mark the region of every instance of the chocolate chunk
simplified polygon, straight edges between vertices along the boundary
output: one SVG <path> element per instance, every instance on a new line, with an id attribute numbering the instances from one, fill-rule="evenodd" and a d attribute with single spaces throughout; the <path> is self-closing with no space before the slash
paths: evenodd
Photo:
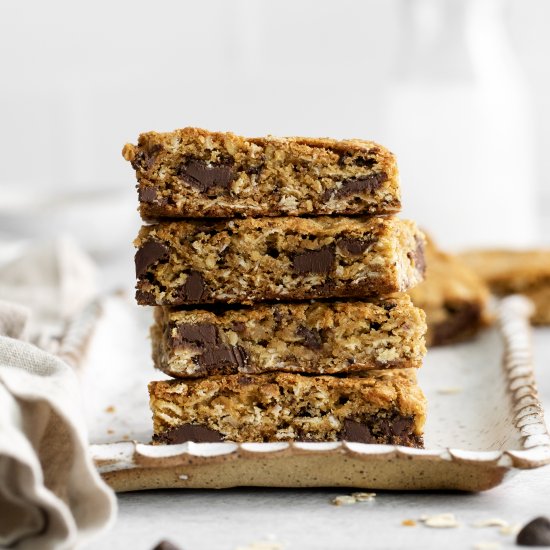
<path id="1" fill-rule="evenodd" d="M 235 332 L 240 333 L 244 332 L 246 329 L 246 324 L 242 322 L 234 321 L 229 328 Z"/>
<path id="2" fill-rule="evenodd" d="M 327 246 L 317 250 L 308 250 L 294 255 L 293 268 L 294 273 L 329 273 L 332 268 L 335 254 L 333 248 L 329 246 Z"/>
<path id="3" fill-rule="evenodd" d="M 445 308 L 448 314 L 447 319 L 432 326 L 431 346 L 441 345 L 457 341 L 470 335 L 480 326 L 482 314 L 480 305 L 471 303 L 462 303 L 458 304 L 446 304 Z"/>
<path id="4" fill-rule="evenodd" d="M 138 189 L 139 200 L 142 202 L 146 202 L 151 203 L 155 201 L 157 197 L 157 192 L 155 187 L 142 187 Z"/>
<path id="5" fill-rule="evenodd" d="M 396 417 L 393 421 L 391 427 L 391 431 L 393 435 L 400 437 L 405 437 L 411 434 L 413 426 L 413 417 Z"/>
<path id="6" fill-rule="evenodd" d="M 381 172 L 362 176 L 349 178 L 343 181 L 341 187 L 333 194 L 337 198 L 348 197 L 348 196 L 357 194 L 363 192 L 371 193 L 380 187 L 382 183 L 388 179 L 386 172 Z"/>
<path id="7" fill-rule="evenodd" d="M 219 344 L 219 336 L 216 326 L 209 323 L 198 323 L 196 324 L 180 324 L 177 328 L 177 337 L 174 342 L 175 345 L 180 345 L 184 342 L 191 342 L 200 346 L 215 345 Z"/>
<path id="8" fill-rule="evenodd" d="M 254 379 L 251 377 L 243 375 L 242 375 L 237 378 L 238 385 L 249 385 L 255 383 Z"/>
<path id="9" fill-rule="evenodd" d="M 162 540 L 151 550 L 181 550 L 181 548 L 179 547 L 167 540 Z"/>
<path id="10" fill-rule="evenodd" d="M 136 170 L 140 169 L 148 171 L 153 165 L 159 152 L 162 150 L 162 146 L 159 144 L 155 144 L 148 148 L 140 148 L 140 149 L 135 156 L 133 161 L 131 163 L 133 168 Z"/>
<path id="11" fill-rule="evenodd" d="M 401 442 L 401 438 L 407 438 L 410 434 L 412 429 L 413 421 L 412 417 L 401 417 L 398 416 L 390 418 L 383 418 L 377 421 L 377 427 L 379 431 L 386 439 L 388 443 L 392 443 L 396 441 L 395 438 L 399 438 L 396 440 Z"/>
<path id="12" fill-rule="evenodd" d="M 159 261 L 168 260 L 170 253 L 170 248 L 164 244 L 157 241 L 150 240 L 144 243 L 138 250 L 135 255 L 135 259 L 136 277 L 138 278 L 144 275 L 149 267 Z"/>
<path id="13" fill-rule="evenodd" d="M 338 240 L 337 245 L 340 249 L 344 250 L 352 255 L 359 255 L 363 253 L 373 241 L 368 239 L 350 238 L 346 238 L 348 237 Z"/>
<path id="14" fill-rule="evenodd" d="M 189 160 L 186 164 L 182 164 L 178 169 L 177 174 L 183 180 L 203 193 L 210 194 L 214 188 L 229 189 L 230 184 L 234 178 L 234 174 L 232 165 L 228 163 L 214 165 L 198 160 Z"/>
<path id="15" fill-rule="evenodd" d="M 201 273 L 193 270 L 189 273 L 185 282 L 178 292 L 178 297 L 184 302 L 197 302 L 201 300 L 205 289 L 204 280 Z"/>
<path id="16" fill-rule="evenodd" d="M 208 442 L 218 442 L 223 441 L 222 435 L 216 431 L 201 425 L 193 424 L 184 424 L 177 427 L 160 433 L 153 436 L 153 441 L 157 443 L 168 444 L 178 444 L 190 441 L 199 443 Z"/>
<path id="17" fill-rule="evenodd" d="M 322 348 L 322 340 L 320 332 L 318 330 L 312 329 L 302 325 L 298 327 L 296 331 L 296 335 L 303 339 L 304 346 L 310 349 L 317 350 Z"/>
<path id="18" fill-rule="evenodd" d="M 356 157 L 353 161 L 356 166 L 366 167 L 371 168 L 376 164 L 376 158 Z"/>
<path id="19" fill-rule="evenodd" d="M 359 422 L 346 418 L 344 421 L 344 425 L 341 437 L 344 441 L 367 443 L 376 443 L 376 440 L 373 436 L 368 426 Z"/>
<path id="20" fill-rule="evenodd" d="M 168 203 L 166 198 L 159 195 L 157 186 L 152 186 L 150 187 L 138 187 L 138 193 L 139 201 L 145 203 L 153 204 L 157 204 L 162 206 Z"/>
<path id="21" fill-rule="evenodd" d="M 518 534 L 516 540 L 516 544 L 522 546 L 550 546 L 550 518 L 540 516 L 534 519 L 525 525 Z"/>
<path id="22" fill-rule="evenodd" d="M 240 346 L 232 346 L 224 344 L 216 346 L 206 346 L 202 354 L 196 358 L 197 361 L 200 366 L 206 369 L 225 367 L 230 367 L 238 369 L 243 367 L 246 365 L 248 358 L 246 351 Z"/>
<path id="23" fill-rule="evenodd" d="M 137 289 L 135 296 L 136 302 L 140 305 L 155 305 L 156 301 L 154 293 L 148 291 L 144 291 Z"/>

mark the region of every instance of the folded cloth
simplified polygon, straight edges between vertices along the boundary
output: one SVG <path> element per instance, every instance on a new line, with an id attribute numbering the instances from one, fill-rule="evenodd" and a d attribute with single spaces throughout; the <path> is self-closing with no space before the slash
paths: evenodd
<path id="1" fill-rule="evenodd" d="M 0 301 L 0 546 L 8 546 L 20 549 L 44 549 L 73 548 L 110 525 L 115 515 L 116 503 L 113 493 L 100 478 L 88 453 L 88 446 L 76 374 L 70 366 L 61 359 L 23 340 L 28 314 L 26 308 Z"/>
<path id="2" fill-rule="evenodd" d="M 27 322 L 29 338 L 40 345 L 47 343 L 51 349 L 56 340 L 51 337 L 58 334 L 63 324 L 93 299 L 97 293 L 96 268 L 93 262 L 71 237 L 63 236 L 48 241 L 32 243 L 22 249 L 22 253 L 6 262 L 0 255 L 0 300 L 7 300 L 28 307 L 32 313 Z"/>

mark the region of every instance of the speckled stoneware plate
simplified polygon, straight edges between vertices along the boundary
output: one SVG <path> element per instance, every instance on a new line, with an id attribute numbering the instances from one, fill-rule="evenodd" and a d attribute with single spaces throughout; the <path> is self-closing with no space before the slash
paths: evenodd
<path id="1" fill-rule="evenodd" d="M 474 342 L 430 350 L 418 379 L 427 396 L 429 404 L 424 450 L 393 446 L 352 443 L 211 443 L 150 446 L 151 423 L 146 385 L 149 380 L 166 378 L 152 369 L 146 327 L 150 322 L 151 310 L 133 306 L 129 300 L 111 299 L 104 304 L 102 320 L 97 325 L 83 373 L 92 455 L 104 479 L 117 491 L 169 488 L 225 488 L 241 486 L 298 487 L 349 487 L 367 489 L 480 491 L 492 488 L 517 471 L 550 463 L 550 440 L 535 385 L 530 328 L 527 322 L 530 304 L 522 298 L 512 296 L 500 304 L 498 326 L 485 332 Z M 72 344 L 91 322 L 81 318 L 72 329 Z M 543 352 L 550 360 L 550 337 Z"/>

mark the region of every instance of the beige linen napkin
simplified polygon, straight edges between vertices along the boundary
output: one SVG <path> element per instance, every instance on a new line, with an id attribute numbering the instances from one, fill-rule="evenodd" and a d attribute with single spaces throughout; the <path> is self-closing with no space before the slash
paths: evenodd
<path id="1" fill-rule="evenodd" d="M 24 340 L 30 310 L 20 306 L 0 300 L 0 546 L 12 546 L 19 549 L 46 549 L 73 548 L 108 526 L 113 521 L 116 505 L 114 495 L 97 473 L 89 456 L 78 379 L 72 368 L 60 358 Z M 37 308 L 33 312 L 35 320 L 34 340 L 39 341 L 40 320 L 48 318 L 52 325 L 66 320 L 68 313 L 75 310 L 74 303 L 89 293 L 89 286 L 79 290 L 77 280 L 88 267 L 80 261 L 83 256 L 69 252 L 65 243 L 56 242 L 41 250 L 31 248 L 27 255 L 0 270 L 0 297 L 14 296 L 32 305 L 32 296 L 38 296 Z M 89 282 L 89 271 L 83 275 L 83 283 Z M 23 275 L 32 266 L 33 277 Z M 60 315 L 55 319 L 56 303 Z"/>

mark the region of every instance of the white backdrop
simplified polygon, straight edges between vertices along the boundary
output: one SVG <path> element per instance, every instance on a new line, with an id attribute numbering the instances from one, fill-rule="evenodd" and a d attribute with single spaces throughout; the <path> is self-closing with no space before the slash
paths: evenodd
<path id="1" fill-rule="evenodd" d="M 399 55 L 403 55 L 402 6 L 397 0 L 338 0 L 282 0 L 267 3 L 253 0 L 161 1 L 135 0 L 82 2 L 69 0 L 45 1 L 0 2 L 0 48 L 1 70 L 0 103 L 0 184 L 4 189 L 0 209 L 0 232 L 23 230 L 15 220 L 28 198 L 42 197 L 61 219 L 60 208 L 71 209 L 71 194 L 82 193 L 91 200 L 105 190 L 123 197 L 121 208 L 135 209 L 132 172 L 119 153 L 125 141 L 134 141 L 139 132 L 153 129 L 161 131 L 191 125 L 251 135 L 323 135 L 380 140 L 399 155 L 388 135 L 388 98 Z M 513 0 L 505 3 L 505 28 L 512 54 L 517 55 L 529 102 L 525 109 L 533 115 L 532 141 L 535 153 L 522 180 L 506 200 L 516 200 L 523 192 L 536 194 L 524 216 L 534 219 L 532 240 L 550 243 L 550 191 L 547 175 L 550 171 L 550 79 L 549 72 L 550 34 L 548 28 L 550 5 L 546 0 Z M 424 213 L 445 203 L 448 194 L 441 182 L 422 181 L 408 187 L 404 177 L 403 187 L 410 196 L 419 189 L 432 200 L 410 213 L 424 223 Z M 468 220 L 476 227 L 498 222 L 498 212 L 488 214 L 488 221 Z M 55 220 L 38 226 L 37 231 L 57 232 Z M 472 244 L 457 239 L 447 238 L 450 245 Z M 510 154 L 518 148 L 510 135 Z M 444 127 L 439 139 L 446 140 Z M 472 200 L 458 196 L 454 200 Z"/>

